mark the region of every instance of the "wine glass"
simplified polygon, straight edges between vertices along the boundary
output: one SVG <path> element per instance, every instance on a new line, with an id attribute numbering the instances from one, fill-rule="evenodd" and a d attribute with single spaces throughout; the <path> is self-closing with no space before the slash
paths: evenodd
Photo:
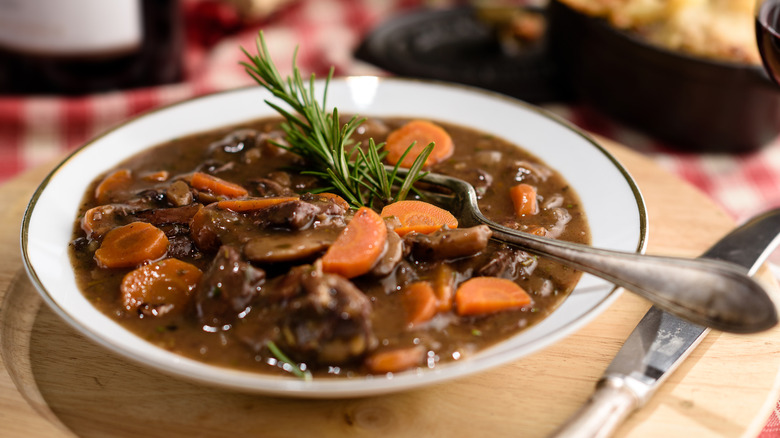
<path id="1" fill-rule="evenodd" d="M 780 85 L 780 0 L 758 0 L 756 7 L 755 27 L 758 46 L 763 61 L 764 67 L 770 77 L 776 84 Z"/>

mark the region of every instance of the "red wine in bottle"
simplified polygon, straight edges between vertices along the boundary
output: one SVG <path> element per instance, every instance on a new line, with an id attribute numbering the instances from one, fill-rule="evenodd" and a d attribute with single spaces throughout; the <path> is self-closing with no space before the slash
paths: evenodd
<path id="1" fill-rule="evenodd" d="M 758 46 L 760 51 L 764 66 L 770 76 L 776 83 L 780 84 L 780 0 L 765 0 L 760 7 L 756 15 L 756 34 Z"/>
<path id="2" fill-rule="evenodd" d="M 57 94 L 74 95 L 176 82 L 182 79 L 183 35 L 179 0 L 0 0 L 0 94 Z"/>

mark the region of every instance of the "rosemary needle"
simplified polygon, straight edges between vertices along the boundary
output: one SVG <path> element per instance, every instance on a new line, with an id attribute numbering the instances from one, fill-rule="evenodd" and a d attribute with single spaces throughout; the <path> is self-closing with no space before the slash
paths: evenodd
<path id="1" fill-rule="evenodd" d="M 310 167 L 302 173 L 318 176 L 327 184 L 321 191 L 336 190 L 354 207 L 381 205 L 405 199 L 415 182 L 427 173 L 420 170 L 433 149 L 433 143 L 429 144 L 416 158 L 404 180 L 397 175 L 398 163 L 391 172 L 385 168 L 382 160 L 386 154 L 380 150 L 385 144 L 377 144 L 370 138 L 365 150 L 351 139 L 352 134 L 365 119 L 353 116 L 345 123 L 341 124 L 337 107 L 330 112 L 326 111 L 327 92 L 329 83 L 333 76 L 333 67 L 329 72 L 324 87 L 321 104 L 315 96 L 315 74 L 311 75 L 307 86 L 296 64 L 297 49 L 293 59 L 293 72 L 291 77 L 283 78 L 270 57 L 263 33 L 259 31 L 256 43 L 258 55 L 252 55 L 242 48 L 249 61 L 241 63 L 252 78 L 276 97 L 288 105 L 288 109 L 266 99 L 266 103 L 285 119 L 281 126 L 287 145 L 276 144 L 301 156 Z M 404 156 L 409 153 L 413 145 L 409 145 Z"/>
<path id="2" fill-rule="evenodd" d="M 291 372 L 292 374 L 305 380 L 311 380 L 312 376 L 310 372 L 303 370 L 300 365 L 297 364 L 284 354 L 274 342 L 268 341 L 266 345 L 275 358 L 284 365 L 287 365 L 287 367 L 282 367 L 287 371 Z"/>

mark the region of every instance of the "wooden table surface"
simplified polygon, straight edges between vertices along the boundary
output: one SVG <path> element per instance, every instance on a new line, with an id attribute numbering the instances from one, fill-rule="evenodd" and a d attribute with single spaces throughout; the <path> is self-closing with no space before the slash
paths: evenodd
<path id="1" fill-rule="evenodd" d="M 312 436 L 327 437 L 356 436 L 529 437 L 546 436 L 587 399 L 600 375 L 650 304 L 626 292 L 604 313 L 575 334 L 541 352 L 487 372 L 433 386 L 392 395 L 345 400 L 298 400 L 238 393 L 187 382 L 132 363 L 91 342 L 64 323 L 42 302 L 23 271 L 19 248 L 19 225 L 28 199 L 49 168 L 43 167 L 26 173 L 0 187 L 2 227 L 0 239 L 0 437 L 139 437 Z M 633 414 L 617 435 L 641 437 L 756 437 L 780 395 L 780 327 L 755 335 L 731 335 L 712 331 L 645 407 Z M 648 253 L 696 256 L 734 226 L 732 220 L 696 190 L 658 168 L 654 163 L 622 146 L 602 141 L 632 173 L 645 197 L 649 213 Z M 766 271 L 763 280 L 775 284 Z"/>

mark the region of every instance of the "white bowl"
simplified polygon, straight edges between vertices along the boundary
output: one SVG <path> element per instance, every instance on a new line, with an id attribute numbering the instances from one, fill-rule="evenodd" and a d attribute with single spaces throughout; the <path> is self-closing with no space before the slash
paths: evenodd
<path id="1" fill-rule="evenodd" d="M 428 369 L 398 373 L 390 377 L 333 378 L 305 380 L 223 368 L 180 356 L 158 347 L 133 334 L 90 304 L 77 287 L 68 252 L 75 218 L 85 189 L 96 176 L 137 152 L 176 137 L 277 114 L 263 101 L 271 95 L 259 87 L 230 91 L 193 99 L 142 115 L 98 137 L 73 153 L 44 180 L 31 199 L 23 220 L 21 235 L 22 255 L 30 278 L 49 305 L 70 324 L 95 341 L 133 360 L 171 374 L 206 383 L 238 390 L 291 396 L 327 398 L 361 396 L 399 391 L 462 376 L 515 360 L 545 347 L 573 332 L 602 312 L 617 296 L 616 287 L 602 280 L 585 274 L 570 296 L 546 319 L 500 343 L 469 358 Z M 593 246 L 630 252 L 643 252 L 646 240 L 646 209 L 639 190 L 627 171 L 607 152 L 581 131 L 542 110 L 517 100 L 482 90 L 431 82 L 371 77 L 348 77 L 331 81 L 327 101 L 328 107 L 337 106 L 341 113 L 356 113 L 367 116 L 391 116 L 422 117 L 469 126 L 501 137 L 526 149 L 560 172 L 580 196 L 590 225 Z M 323 91 L 323 82 L 317 82 L 318 94 Z"/>

